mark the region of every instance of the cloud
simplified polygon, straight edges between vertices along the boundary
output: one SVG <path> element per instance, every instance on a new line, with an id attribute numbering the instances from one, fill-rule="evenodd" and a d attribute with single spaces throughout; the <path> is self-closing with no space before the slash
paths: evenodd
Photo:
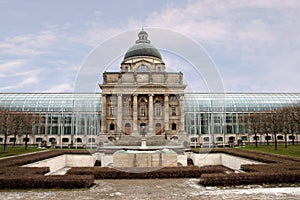
<path id="1" fill-rule="evenodd" d="M 45 31 L 41 31 L 36 34 L 30 34 L 20 35 L 12 37 L 7 38 L 2 42 L 0 44 L 0 53 L 6 55 L 27 56 L 25 57 L 51 53 L 49 52 L 47 48 L 51 45 L 53 41 L 55 41 L 56 37 L 54 33 L 50 31 L 44 30 Z"/>
<path id="2" fill-rule="evenodd" d="M 218 1 L 201 0 L 203 1 L 189 1 L 185 4 L 162 4 L 161 9 L 155 12 L 147 13 L 141 17 L 133 14 L 127 15 L 123 13 L 115 15 L 116 19 L 122 16 L 122 23 L 117 24 L 106 21 L 101 21 L 101 16 L 106 14 L 101 11 L 93 10 L 93 18 L 84 18 L 84 21 L 64 21 L 45 25 L 45 27 L 27 34 L 13 35 L 0 40 L 0 55 L 6 59 L 1 58 L 0 71 L 0 91 L 18 91 L 17 87 L 29 91 L 72 91 L 72 86 L 76 76 L 76 72 L 90 51 L 100 43 L 120 32 L 143 27 L 159 27 L 176 31 L 188 36 L 204 46 L 217 65 L 223 77 L 226 90 L 230 92 L 289 91 L 299 91 L 300 80 L 297 76 L 300 72 L 299 64 L 300 60 L 300 28 L 298 20 L 300 16 L 300 2 L 296 0 L 279 1 L 281 0 L 239 1 L 234 0 Z M 42 70 L 38 73 L 32 75 L 33 79 L 30 79 L 30 74 L 22 74 L 24 71 Z M 167 59 L 167 69 L 169 64 Z M 12 81 L 7 78 L 12 77 Z"/>
<path id="3" fill-rule="evenodd" d="M 74 84 L 66 83 L 62 83 L 60 84 L 54 85 L 52 86 L 47 90 L 45 92 L 53 93 L 54 92 L 68 92 L 72 91 L 74 86 L 72 85 Z"/>
<path id="4" fill-rule="evenodd" d="M 0 86 L 0 92 L 4 92 L 14 90 L 22 90 L 23 88 L 28 86 L 31 87 L 40 83 L 41 79 L 40 73 L 41 75 L 42 71 L 43 70 L 32 69 L 34 70 L 26 70 L 26 69 L 23 71 L 21 71 L 10 76 L 5 80 L 7 80 L 5 85 L 2 84 L 0 84 L 4 86 Z"/>

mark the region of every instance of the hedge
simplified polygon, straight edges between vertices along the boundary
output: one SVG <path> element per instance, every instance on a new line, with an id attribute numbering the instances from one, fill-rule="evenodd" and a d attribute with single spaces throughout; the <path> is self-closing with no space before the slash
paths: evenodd
<path id="1" fill-rule="evenodd" d="M 21 176 L 0 176 L 0 189 L 29 189 L 46 188 L 50 189 L 51 188 L 61 188 L 65 189 L 78 188 L 86 188 L 91 187 L 94 183 L 94 176 L 74 176 L 70 175 L 60 176 L 46 176 L 40 175 L 32 176 L 25 175 Z"/>
<path id="2" fill-rule="evenodd" d="M 241 173 L 235 174 L 237 173 L 227 174 L 205 174 L 201 175 L 199 182 L 201 185 L 206 186 L 231 186 L 238 185 L 259 184 L 269 184 L 290 183 L 299 183 L 300 179 L 300 171 L 293 171 L 295 172 L 273 173 Z"/>
<path id="3" fill-rule="evenodd" d="M 1 160 L 0 167 L 0 189 L 18 189 L 41 188 L 65 188 L 63 189 L 72 188 L 84 188 L 91 187 L 94 183 L 94 175 L 73 175 L 51 176 L 45 176 L 43 175 L 49 172 L 49 167 L 20 167 L 24 165 L 57 156 L 64 154 L 89 154 L 89 151 L 75 150 L 56 150 L 52 151 L 48 151 L 40 152 L 28 155 L 24 155 L 13 157 L 8 158 Z"/>
<path id="4" fill-rule="evenodd" d="M 152 168 L 150 172 L 148 168 L 134 168 L 135 172 L 129 172 L 133 169 L 127 168 L 121 168 L 117 169 L 105 167 L 86 167 L 74 168 L 70 169 L 67 173 L 71 175 L 94 175 L 96 179 L 145 179 L 168 178 L 194 178 L 199 177 L 203 174 L 208 173 L 224 173 L 231 170 L 223 166 L 205 166 L 201 167 L 193 166 L 187 167 L 170 167 L 160 168 L 156 170 Z M 142 173 L 135 173 L 137 169 Z"/>

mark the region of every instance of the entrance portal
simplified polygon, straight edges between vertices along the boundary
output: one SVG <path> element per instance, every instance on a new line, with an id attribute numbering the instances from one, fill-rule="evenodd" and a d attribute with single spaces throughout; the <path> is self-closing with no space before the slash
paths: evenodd
<path id="1" fill-rule="evenodd" d="M 140 126 L 140 132 L 142 136 L 145 136 L 146 134 L 146 124 L 145 123 L 141 123 Z"/>
<path id="2" fill-rule="evenodd" d="M 161 128 L 161 124 L 160 123 L 156 123 L 155 128 L 157 129 L 155 131 L 156 135 L 161 135 L 162 131 Z"/>
<path id="3" fill-rule="evenodd" d="M 124 131 L 126 135 L 130 135 L 131 133 L 131 127 L 130 123 L 126 123 L 125 126 L 125 130 Z"/>

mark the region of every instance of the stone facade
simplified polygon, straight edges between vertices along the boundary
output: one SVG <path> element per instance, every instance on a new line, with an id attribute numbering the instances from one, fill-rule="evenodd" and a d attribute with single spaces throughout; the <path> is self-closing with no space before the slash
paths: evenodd
<path id="1" fill-rule="evenodd" d="M 183 74 L 180 72 L 167 72 L 165 65 L 157 49 L 151 45 L 146 32 L 142 30 L 139 34 L 139 38 L 135 45 L 130 48 L 125 55 L 124 59 L 121 64 L 121 68 L 120 72 L 103 72 L 103 82 L 99 85 L 102 91 L 102 124 L 101 132 L 106 134 L 117 135 L 123 134 L 137 136 L 142 135 L 147 136 L 160 135 L 164 135 L 169 138 L 176 136 L 180 132 L 184 132 L 184 112 L 183 108 L 184 100 L 184 90 L 186 86 L 183 82 Z M 130 52 L 133 48 L 134 53 Z"/>

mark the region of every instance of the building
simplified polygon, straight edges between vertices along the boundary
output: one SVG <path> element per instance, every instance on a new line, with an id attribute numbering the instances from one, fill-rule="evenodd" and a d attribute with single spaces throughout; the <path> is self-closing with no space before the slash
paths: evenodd
<path id="1" fill-rule="evenodd" d="M 151 43 L 146 32 L 142 30 L 138 35 L 136 43 L 128 49 L 120 66 L 120 72 L 103 72 L 103 82 L 99 84 L 102 93 L 0 93 L 0 107 L 15 111 L 36 113 L 41 116 L 40 121 L 33 126 L 33 133 L 29 139 L 29 143 L 37 145 L 44 141 L 50 146 L 56 146 L 95 147 L 99 142 L 118 138 L 123 135 L 129 135 L 137 137 L 146 136 L 163 135 L 166 139 L 181 138 L 186 138 L 192 145 L 207 144 L 211 145 L 228 143 L 228 141 L 235 141 L 239 139 L 245 142 L 254 142 L 253 134 L 249 130 L 244 118 L 251 113 L 260 111 L 267 112 L 279 108 L 297 105 L 300 101 L 300 93 L 265 93 L 249 94 L 245 93 L 223 94 L 194 93 L 190 94 L 184 92 L 186 86 L 183 82 L 183 74 L 179 72 L 168 72 L 165 64 L 160 53 Z M 25 140 L 24 135 L 18 135 L 16 144 L 23 144 Z M 259 135 L 259 142 L 265 142 L 265 135 Z M 14 143 L 14 138 L 11 134 L 8 139 L 8 143 Z M 4 142 L 4 136 L 0 136 L 0 144 Z M 278 139 L 283 141 L 283 136 L 279 134 Z M 296 135 L 296 141 L 300 141 L 300 136 Z"/>

